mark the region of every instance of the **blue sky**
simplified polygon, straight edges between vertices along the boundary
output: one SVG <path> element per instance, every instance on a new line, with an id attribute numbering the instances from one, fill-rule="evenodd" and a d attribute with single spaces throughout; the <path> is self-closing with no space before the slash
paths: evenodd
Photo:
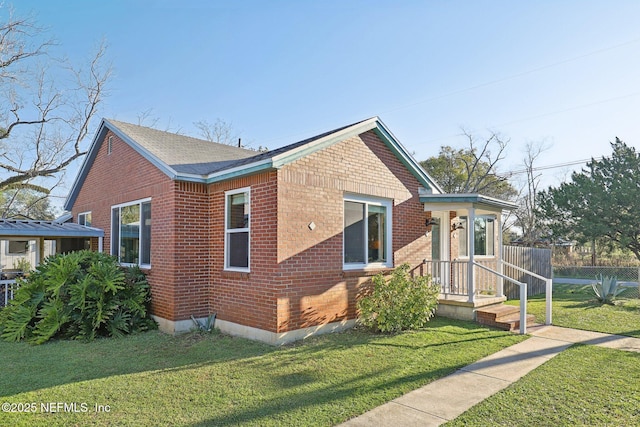
<path id="1" fill-rule="evenodd" d="M 610 154 L 609 142 L 617 136 L 634 147 L 640 147 L 640 34 L 638 1 L 328 1 L 64 0 L 19 0 L 12 5 L 20 15 L 32 13 L 60 43 L 55 49 L 77 64 L 88 58 L 98 41 L 105 38 L 115 73 L 100 116 L 136 123 L 140 114 L 149 109 L 159 128 L 198 136 L 192 122 L 219 118 L 232 124 L 246 143 L 274 148 L 377 114 L 419 161 L 437 154 L 441 144 L 462 147 L 461 127 L 480 135 L 494 130 L 511 139 L 501 171 L 520 170 L 526 142 L 539 142 L 549 146 L 537 162 L 541 167 Z M 567 173 L 567 167 L 544 170 L 544 185 L 557 184 Z M 69 180 L 76 174 L 71 168 Z"/>

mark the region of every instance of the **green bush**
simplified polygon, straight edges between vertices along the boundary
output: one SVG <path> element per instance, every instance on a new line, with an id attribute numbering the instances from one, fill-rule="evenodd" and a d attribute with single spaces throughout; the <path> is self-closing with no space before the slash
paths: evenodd
<path id="1" fill-rule="evenodd" d="M 157 326 L 148 313 L 150 298 L 149 286 L 145 276 L 137 266 L 123 269 L 118 265 L 116 258 L 103 253 L 87 251 L 79 251 L 71 253 L 49 257 L 27 277 L 20 279 L 18 288 L 8 306 L 0 311 L 0 336 L 7 341 L 25 340 L 31 343 L 40 344 L 57 337 L 91 341 L 97 336 L 119 336 L 136 331 L 153 329 Z"/>
<path id="2" fill-rule="evenodd" d="M 440 288 L 431 282 L 431 278 L 427 276 L 411 277 L 409 273 L 410 264 L 403 264 L 395 269 L 389 281 L 381 274 L 376 275 L 372 281 L 372 285 L 367 294 L 360 299 L 357 304 L 360 316 L 360 322 L 371 329 L 381 332 L 395 332 L 410 329 L 418 329 L 424 327 L 429 320 L 434 315 Z"/>

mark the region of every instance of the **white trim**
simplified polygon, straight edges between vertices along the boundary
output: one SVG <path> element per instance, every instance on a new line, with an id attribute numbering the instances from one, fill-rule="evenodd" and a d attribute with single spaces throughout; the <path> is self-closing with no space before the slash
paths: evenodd
<path id="1" fill-rule="evenodd" d="M 140 204 L 145 202 L 149 202 L 153 199 L 150 197 L 146 198 L 140 199 L 111 206 L 112 209 L 117 207 L 118 208 L 132 205 L 136 204 Z"/>
<path id="2" fill-rule="evenodd" d="M 250 272 L 251 262 L 251 223 L 252 219 L 251 206 L 251 187 L 245 187 L 236 189 L 225 191 L 224 214 L 224 271 L 244 272 L 246 273 Z M 227 228 L 228 224 L 229 200 L 230 196 L 245 193 L 247 194 L 247 201 L 249 212 L 249 220 L 246 228 L 230 229 Z M 228 235 L 234 233 L 248 233 L 248 249 L 247 247 L 248 255 L 248 268 L 229 266 Z"/>
<path id="3" fill-rule="evenodd" d="M 38 241 L 34 238 L 11 238 L 7 239 L 2 239 L 7 242 L 6 245 L 5 256 L 23 256 L 28 255 L 32 250 L 31 245 L 31 241 Z M 24 252 L 10 252 L 10 246 L 11 242 L 26 242 L 26 247 Z"/>
<path id="4" fill-rule="evenodd" d="M 463 215 L 459 216 L 460 220 L 465 222 L 465 228 L 461 234 L 464 234 L 467 241 L 467 254 L 460 254 L 461 247 L 459 244 L 458 257 L 460 259 L 464 259 L 469 260 L 470 258 L 481 259 L 495 259 L 498 255 L 496 248 L 496 226 L 500 226 L 497 223 L 497 216 L 493 214 L 480 214 L 478 215 L 474 215 L 474 221 L 482 218 L 486 220 L 491 218 L 494 222 L 494 228 L 492 237 L 493 241 L 493 254 L 486 254 L 482 255 L 476 254 L 472 257 L 469 256 L 470 252 L 469 237 L 470 232 L 469 225 L 469 215 Z M 489 238 L 486 238 L 484 251 L 487 252 L 487 246 L 489 242 Z M 475 251 L 475 240 L 473 245 Z M 475 236 L 475 228 L 473 233 Z"/>
<path id="5" fill-rule="evenodd" d="M 110 221 L 111 225 L 110 232 L 110 243 L 109 254 L 117 257 L 120 265 L 129 267 L 136 266 L 146 269 L 151 269 L 151 263 L 147 264 L 140 261 L 142 250 L 142 204 L 147 203 L 151 203 L 152 199 L 153 198 L 149 197 L 148 198 L 140 199 L 133 201 L 119 204 L 111 206 L 109 213 L 110 213 Z M 140 210 L 139 215 L 140 221 L 138 249 L 138 263 L 134 263 L 120 262 L 120 256 L 119 249 L 121 246 L 121 240 L 122 236 L 121 229 L 121 209 L 124 207 L 133 206 L 138 205 Z M 114 208 L 120 210 L 119 214 L 118 239 L 117 245 L 118 249 L 118 253 L 114 254 L 113 251 L 114 242 L 113 237 L 114 226 L 113 221 L 113 212 Z M 149 250 L 149 258 L 151 261 L 151 244 Z"/>
<path id="6" fill-rule="evenodd" d="M 343 210 L 342 214 L 343 222 L 342 227 L 343 243 L 342 258 L 343 270 L 373 270 L 393 267 L 393 247 L 392 243 L 393 239 L 392 233 L 393 227 L 393 200 L 371 196 L 350 194 L 344 194 L 342 206 Z M 386 262 L 366 263 L 344 263 L 345 246 L 344 229 L 344 215 L 345 217 L 344 206 L 344 202 L 349 202 L 362 203 L 366 205 L 382 206 L 386 208 L 386 222 L 385 231 L 386 237 L 385 246 Z M 365 261 L 367 258 L 367 245 L 362 249 L 365 253 Z M 366 227 L 365 229 L 365 238 L 368 233 Z M 365 227 L 367 223 L 365 222 Z"/>
<path id="7" fill-rule="evenodd" d="M 89 215 L 92 214 L 92 211 L 84 211 L 86 212 L 82 212 L 78 213 L 77 218 L 77 223 L 84 226 L 88 226 L 86 225 L 86 215 L 89 214 Z M 80 216 L 81 216 L 84 215 L 85 217 L 85 222 L 84 224 L 80 224 Z M 88 225 L 90 228 L 91 226 L 92 225 Z"/>

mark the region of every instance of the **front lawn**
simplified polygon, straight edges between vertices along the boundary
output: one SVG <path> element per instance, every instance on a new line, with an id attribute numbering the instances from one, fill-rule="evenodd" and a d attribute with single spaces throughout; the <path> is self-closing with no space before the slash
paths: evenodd
<path id="1" fill-rule="evenodd" d="M 626 298 L 624 293 L 619 296 L 613 305 L 599 303 L 595 297 L 591 285 L 553 284 L 552 323 L 557 326 L 636 337 L 640 338 L 640 298 Z M 536 316 L 537 322 L 544 323 L 545 315 L 545 294 L 529 297 L 527 311 Z M 506 304 L 518 305 L 520 300 L 510 300 Z"/>
<path id="2" fill-rule="evenodd" d="M 454 420 L 446 424 L 446 427 L 491 425 L 502 426 L 606 426 L 623 426 L 640 425 L 640 383 L 637 377 L 638 367 L 640 363 L 640 354 L 588 345 L 574 345 L 531 372 L 515 383 L 473 407 Z"/>
<path id="3" fill-rule="evenodd" d="M 37 346 L 20 343 L 0 342 L 1 373 L 0 378 L 0 401 L 10 403 L 6 408 L 31 412 L 0 412 L 0 425 L 48 426 L 89 425 L 145 426 L 170 425 L 331 425 L 339 423 L 454 371 L 489 354 L 527 338 L 481 327 L 473 323 L 436 318 L 423 331 L 383 336 L 355 330 L 313 338 L 301 343 L 279 348 L 229 336 L 190 334 L 174 337 L 157 332 L 150 332 L 117 339 L 101 339 L 90 343 L 59 341 Z"/>

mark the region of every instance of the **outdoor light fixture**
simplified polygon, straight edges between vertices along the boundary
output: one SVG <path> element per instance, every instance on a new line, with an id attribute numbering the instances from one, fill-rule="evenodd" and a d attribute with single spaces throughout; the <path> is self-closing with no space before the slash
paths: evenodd
<path id="1" fill-rule="evenodd" d="M 434 225 L 438 225 L 439 223 L 439 221 L 435 218 L 427 218 L 425 222 L 425 226 L 428 227 Z"/>
<path id="2" fill-rule="evenodd" d="M 463 222 L 457 222 L 453 224 L 452 223 L 451 232 L 453 232 L 457 230 L 464 229 Z"/>

